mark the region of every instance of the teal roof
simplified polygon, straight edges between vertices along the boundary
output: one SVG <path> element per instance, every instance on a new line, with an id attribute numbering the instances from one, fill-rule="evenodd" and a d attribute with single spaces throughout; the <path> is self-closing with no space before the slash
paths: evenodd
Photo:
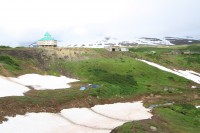
<path id="1" fill-rule="evenodd" d="M 55 39 L 51 37 L 51 35 L 47 32 L 43 35 L 45 36 L 38 41 L 42 41 L 53 40 L 55 40 Z"/>

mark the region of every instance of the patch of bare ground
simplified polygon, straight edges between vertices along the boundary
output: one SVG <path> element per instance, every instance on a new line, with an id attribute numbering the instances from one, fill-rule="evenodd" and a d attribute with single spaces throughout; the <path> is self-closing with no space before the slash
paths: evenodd
<path id="1" fill-rule="evenodd" d="M 152 112 L 153 116 L 151 119 L 141 120 L 138 122 L 139 121 L 134 121 L 130 122 L 131 127 L 128 128 L 131 128 L 132 132 L 133 133 L 138 133 L 142 132 L 149 133 L 161 133 L 159 132 L 166 133 L 174 133 L 174 131 L 166 126 L 167 124 L 168 126 L 168 123 L 160 118 L 159 114 L 158 116 L 154 111 Z M 119 131 L 118 127 L 114 129 L 110 132 L 113 133 L 118 133 Z M 156 128 L 158 127 L 154 125 L 159 125 L 159 128 Z M 153 130 L 152 128 L 153 126 Z"/>
<path id="2" fill-rule="evenodd" d="M 9 77 L 10 75 L 10 73 L 4 68 L 3 64 L 0 63 L 0 69 L 3 76 Z"/>

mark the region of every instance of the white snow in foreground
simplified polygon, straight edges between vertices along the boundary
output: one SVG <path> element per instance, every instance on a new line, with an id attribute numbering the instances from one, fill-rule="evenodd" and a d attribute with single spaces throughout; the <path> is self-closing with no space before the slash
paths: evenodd
<path id="1" fill-rule="evenodd" d="M 119 103 L 111 104 L 101 105 L 97 105 L 91 108 L 91 109 L 100 114 L 111 117 L 117 119 L 125 121 L 139 120 L 148 119 L 152 117 L 153 116 L 149 113 L 150 109 L 145 108 L 142 103 L 143 102 L 135 102 L 134 104 L 132 103 Z"/>
<path id="2" fill-rule="evenodd" d="M 161 69 L 161 70 L 169 72 L 185 78 L 190 80 L 196 83 L 200 84 L 200 74 L 196 72 L 188 70 L 183 71 L 185 70 L 174 70 L 176 69 L 172 70 L 165 67 L 152 62 L 146 61 L 147 60 L 136 59 L 139 60 L 148 64 L 157 68 Z"/>
<path id="3" fill-rule="evenodd" d="M 113 129 L 118 126 L 119 126 L 128 121 L 148 119 L 149 119 L 153 116 L 149 111 L 151 110 L 144 108 L 142 102 L 136 102 L 132 103 L 121 103 L 101 105 L 97 105 L 90 109 L 88 108 L 77 108 L 65 109 L 60 112 L 55 114 L 51 113 L 28 113 L 25 115 L 18 115 L 15 117 L 7 117 L 9 120 L 0 124 L 0 133 L 109 133 Z M 125 118 L 127 121 L 123 121 Z M 98 113 L 94 112 L 96 111 L 100 113 Z M 102 113 L 103 115 L 99 114 Z"/>
<path id="4" fill-rule="evenodd" d="M 0 86 L 1 84 L 0 91 L 0 97 L 11 96 L 23 96 L 23 92 L 24 93 L 27 91 L 29 91 L 29 88 L 26 87 L 21 85 L 8 80 L 6 77 L 0 76 Z"/>
<path id="5" fill-rule="evenodd" d="M 24 85 L 26 86 L 30 86 L 37 90 L 52 89 L 59 89 L 70 88 L 70 85 L 67 83 L 75 82 L 79 81 L 79 80 L 68 78 L 64 76 L 57 77 L 55 76 L 46 75 L 32 74 L 27 74 L 20 76 L 17 78 L 9 78 L 12 80 L 19 83 Z"/>
<path id="6" fill-rule="evenodd" d="M 112 129 L 118 126 L 123 124 L 125 122 L 121 121 L 120 121 L 108 118 L 93 112 L 89 109 L 85 108 L 75 108 L 73 109 L 66 109 L 61 111 L 61 113 L 63 116 L 68 118 L 78 124 L 89 125 L 90 127 L 99 128 L 103 128 Z"/>
<path id="7" fill-rule="evenodd" d="M 26 115 L 22 116 L 23 115 L 18 115 L 15 117 L 8 117 L 9 120 L 7 122 L 3 122 L 3 124 L 0 124 L 0 133 L 108 133 L 108 131 L 93 129 L 76 125 L 72 124 L 61 117 L 57 114 L 49 113 L 27 113 Z"/>
<path id="8" fill-rule="evenodd" d="M 0 85 L 1 83 L 0 92 L 0 97 L 13 96 L 23 96 L 25 92 L 29 91 L 30 90 L 29 87 L 31 87 L 34 89 L 38 90 L 53 89 L 61 89 L 70 88 L 69 82 L 70 83 L 79 81 L 79 80 L 68 78 L 64 76 L 57 77 L 55 76 L 45 75 L 31 74 L 28 74 L 20 76 L 18 78 L 12 77 L 6 77 L 0 76 Z"/>

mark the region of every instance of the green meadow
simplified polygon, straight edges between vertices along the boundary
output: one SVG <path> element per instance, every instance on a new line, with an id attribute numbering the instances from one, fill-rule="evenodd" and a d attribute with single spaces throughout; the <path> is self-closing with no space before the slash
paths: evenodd
<path id="1" fill-rule="evenodd" d="M 145 59 L 162 65 L 171 68 L 186 70 L 189 69 L 200 73 L 200 53 L 200 45 L 194 45 L 190 46 L 151 47 L 131 47 L 129 52 L 110 52 L 103 49 L 85 49 L 84 52 L 77 52 L 73 57 L 68 59 L 49 56 L 42 53 L 40 49 L 22 48 L 10 48 L 4 47 L 0 48 L 0 62 L 1 66 L 0 70 L 0 74 L 6 76 L 7 73 L 11 76 L 16 76 L 27 73 L 50 74 L 58 76 L 63 75 L 70 77 L 79 79 L 80 82 L 70 84 L 73 86 L 69 89 L 53 90 L 32 90 L 26 93 L 25 96 L 9 97 L 0 98 L 0 108 L 4 112 L 0 117 L 1 122 L 5 115 L 11 115 L 22 114 L 28 111 L 38 112 L 44 110 L 50 112 L 57 112 L 63 108 L 92 106 L 98 104 L 117 102 L 142 100 L 146 107 L 156 104 L 174 103 L 171 105 L 157 107 L 152 110 L 154 117 L 150 120 L 137 121 L 127 123 L 113 130 L 113 132 L 126 133 L 152 132 L 151 126 L 156 127 L 156 132 L 164 132 L 197 133 L 200 129 L 200 110 L 195 108 L 195 105 L 200 105 L 199 93 L 199 89 L 191 89 L 191 86 L 198 86 L 197 84 L 182 77 L 163 71 L 137 60 L 136 58 Z M 92 88 L 87 85 L 89 84 L 94 84 L 99 86 L 96 88 Z M 81 86 L 86 86 L 87 89 L 83 91 L 79 90 Z M 190 51 L 190 53 L 183 53 Z M 71 50 L 76 51 L 76 49 Z"/>

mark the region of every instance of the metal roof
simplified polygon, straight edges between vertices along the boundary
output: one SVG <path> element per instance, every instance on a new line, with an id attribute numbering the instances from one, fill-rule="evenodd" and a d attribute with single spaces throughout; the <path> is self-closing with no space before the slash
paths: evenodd
<path id="1" fill-rule="evenodd" d="M 51 40 L 55 40 L 55 39 L 51 37 L 51 35 L 47 32 L 43 35 L 45 36 L 38 41 L 46 41 Z"/>

